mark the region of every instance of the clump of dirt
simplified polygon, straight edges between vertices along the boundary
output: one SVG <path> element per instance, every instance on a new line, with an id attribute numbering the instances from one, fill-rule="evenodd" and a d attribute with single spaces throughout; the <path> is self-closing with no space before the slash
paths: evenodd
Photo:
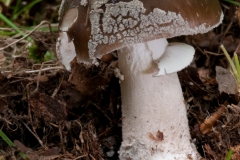
<path id="1" fill-rule="evenodd" d="M 0 93 L 1 97 L 0 101 L 1 125 L 2 130 L 14 143 L 19 148 L 6 157 L 13 156 L 21 151 L 30 157 L 36 157 L 47 156 L 44 153 L 47 151 L 52 152 L 47 155 L 56 158 L 68 158 L 72 159 L 83 156 L 86 159 L 116 159 L 118 150 L 121 140 L 121 129 L 119 125 L 121 121 L 121 111 L 118 107 L 120 100 L 119 83 L 108 63 L 103 63 L 98 67 L 87 68 L 74 62 L 73 66 L 74 74 L 66 72 L 63 68 L 56 70 L 50 66 L 53 64 L 44 64 L 49 66 L 47 69 L 41 65 L 36 66 L 32 63 L 28 63 L 25 58 L 18 58 L 14 62 L 13 66 L 18 66 L 18 71 L 12 72 L 2 72 L 0 84 Z M 0 147 L 5 152 L 13 149 L 5 144 Z"/>

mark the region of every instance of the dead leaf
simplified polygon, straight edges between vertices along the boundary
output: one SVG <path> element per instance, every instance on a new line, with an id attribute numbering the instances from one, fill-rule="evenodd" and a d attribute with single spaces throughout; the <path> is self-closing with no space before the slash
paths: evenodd
<path id="1" fill-rule="evenodd" d="M 58 122 L 66 119 L 67 115 L 66 109 L 64 104 L 61 103 L 55 99 L 47 95 L 38 93 L 36 94 L 30 98 L 30 100 L 31 108 L 35 115 L 44 119 L 45 121 L 50 122 Z"/>
<path id="2" fill-rule="evenodd" d="M 218 83 L 218 88 L 220 93 L 223 92 L 230 94 L 234 94 L 237 92 L 237 88 L 236 79 L 235 81 L 234 77 L 230 71 L 222 67 L 218 66 L 216 66 L 216 79 Z"/>
<path id="3" fill-rule="evenodd" d="M 203 67 L 199 68 L 198 67 L 198 72 L 200 80 L 204 83 L 210 79 L 210 75 L 209 77 L 210 73 L 210 70 Z"/>
<path id="4" fill-rule="evenodd" d="M 80 64 L 74 63 L 72 66 L 72 74 L 70 75 L 69 82 L 75 85 L 76 85 L 76 89 L 80 91 L 82 94 L 89 95 L 93 94 L 100 86 L 105 86 L 108 84 L 109 80 L 110 79 L 106 77 L 99 74 L 97 68 L 93 73 L 88 71 L 90 70 L 86 68 L 86 66 Z"/>

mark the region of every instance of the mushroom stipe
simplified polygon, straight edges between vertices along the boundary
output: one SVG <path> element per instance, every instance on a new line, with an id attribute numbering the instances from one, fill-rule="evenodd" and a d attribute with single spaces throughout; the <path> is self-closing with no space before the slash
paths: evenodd
<path id="1" fill-rule="evenodd" d="M 70 62 L 76 57 L 79 63 L 84 63 L 88 65 L 97 65 L 102 56 L 111 52 L 117 50 L 119 68 L 122 75 L 117 75 L 121 77 L 122 113 L 122 127 L 123 141 L 119 151 L 119 160 L 173 160 L 202 159 L 191 139 L 186 113 L 186 109 L 180 83 L 176 72 L 184 68 L 190 64 L 194 56 L 194 48 L 188 44 L 178 43 L 172 43 L 168 44 L 166 38 L 169 38 L 182 35 L 190 35 L 207 32 L 216 27 L 221 23 L 223 16 L 220 5 L 218 0 L 193 0 L 189 1 L 175 0 L 116 0 L 112 1 L 106 0 L 63 0 L 59 12 L 59 36 L 56 49 L 60 60 L 67 70 L 71 70 Z"/>

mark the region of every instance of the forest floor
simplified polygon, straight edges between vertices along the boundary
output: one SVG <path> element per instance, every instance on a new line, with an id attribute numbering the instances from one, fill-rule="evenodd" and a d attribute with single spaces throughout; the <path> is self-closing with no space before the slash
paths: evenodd
<path id="1" fill-rule="evenodd" d="M 0 51 L 0 131 L 2 136 L 0 143 L 0 159 L 4 160 L 9 159 L 53 159 L 114 160 L 118 159 L 118 152 L 121 142 L 121 101 L 119 80 L 115 76 L 111 65 L 118 60 L 116 56 L 107 61 L 101 61 L 98 67 L 87 68 L 80 64 L 72 63 L 72 72 L 67 72 L 57 59 L 55 53 L 56 40 L 58 36 L 58 11 L 61 1 L 57 0 L 48 1 L 40 0 L 28 0 L 22 1 L 16 0 L 0 1 L 0 12 L 21 29 L 25 34 L 29 34 L 35 45 L 29 48 L 29 39 L 19 40 L 24 36 L 0 20 L 0 48 L 12 44 Z M 220 26 L 205 34 L 179 37 L 168 40 L 172 42 L 182 41 L 191 45 L 196 49 L 194 61 L 191 65 L 178 73 L 188 109 L 188 116 L 191 135 L 202 157 L 207 160 L 213 159 L 222 160 L 226 158 L 229 153 L 233 152 L 232 160 L 240 160 L 240 113 L 239 94 L 236 82 L 229 69 L 229 64 L 219 47 L 222 43 L 232 57 L 235 51 L 240 57 L 240 52 L 237 48 L 240 42 L 240 12 L 235 5 L 227 3 L 221 3 L 224 14 L 224 20 Z M 36 31 L 31 32 L 41 21 L 46 21 Z M 48 24 L 53 27 L 51 33 Z M 6 134 L 5 141 L 2 139 Z"/>

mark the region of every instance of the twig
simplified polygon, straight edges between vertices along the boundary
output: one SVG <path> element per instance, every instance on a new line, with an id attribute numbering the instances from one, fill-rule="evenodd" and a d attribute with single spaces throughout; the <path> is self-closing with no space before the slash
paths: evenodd
<path id="1" fill-rule="evenodd" d="M 219 122 L 219 120 L 226 111 L 226 107 L 223 105 L 221 105 L 217 110 L 216 112 L 215 112 L 208 118 L 202 123 L 200 124 L 200 128 L 199 128 L 202 134 L 206 134 L 210 132 L 213 127 L 216 123 L 218 120 Z"/>
<path id="2" fill-rule="evenodd" d="M 39 79 L 41 74 L 42 68 L 44 64 L 45 63 L 42 63 L 40 69 L 38 73 L 37 80 L 37 84 L 36 89 L 32 92 L 35 93 L 36 93 L 39 87 Z"/>
<path id="3" fill-rule="evenodd" d="M 21 72 L 27 74 L 36 73 L 40 71 L 40 70 L 42 71 L 55 70 L 60 69 L 64 69 L 64 67 L 62 66 L 59 66 L 55 67 L 43 68 L 42 70 L 40 69 L 36 70 L 30 70 Z M 2 73 L 10 73 L 13 71 L 2 71 Z"/>
<path id="4" fill-rule="evenodd" d="M 62 75 L 60 82 L 58 86 L 54 91 L 51 97 L 54 98 L 58 91 L 63 81 L 64 77 L 64 75 Z"/>
<path id="5" fill-rule="evenodd" d="M 29 86 L 34 82 L 31 82 L 27 84 L 26 87 L 26 95 L 28 102 L 30 102 L 30 87 Z M 30 103 L 28 103 L 28 114 L 31 124 L 33 124 L 31 112 L 31 108 Z"/>
<path id="6" fill-rule="evenodd" d="M 38 25 L 30 32 L 21 38 L 9 44 L 8 45 L 1 48 L 0 47 L 0 51 L 5 49 L 14 44 L 17 43 L 22 40 L 28 37 L 29 36 L 42 25 L 44 24 L 48 24 L 49 25 L 51 34 L 52 34 L 51 26 L 49 22 L 45 21 L 43 21 Z"/>
<path id="7" fill-rule="evenodd" d="M 66 150 L 64 146 L 63 134 L 62 133 L 63 123 L 60 123 L 58 127 L 59 134 L 61 143 L 61 147 L 64 154 L 66 153 Z"/>
<path id="8" fill-rule="evenodd" d="M 234 19 L 232 18 L 230 23 L 229 24 L 227 28 L 224 32 L 220 41 L 220 43 L 222 43 L 227 33 L 230 29 L 232 26 Z"/>
<path id="9" fill-rule="evenodd" d="M 204 50 L 205 53 L 210 54 L 216 56 L 223 56 L 225 54 L 220 54 L 208 51 Z"/>
<path id="10" fill-rule="evenodd" d="M 31 132 L 33 136 L 37 139 L 41 146 L 46 150 L 48 149 L 48 147 L 44 145 L 42 141 L 38 136 L 36 133 L 36 131 L 32 131 L 22 120 L 22 122 L 24 125 L 29 131 L 30 132 Z M 34 134 L 34 132 L 35 132 L 35 133 Z"/>
<path id="11" fill-rule="evenodd" d="M 205 52 L 196 44 L 194 40 L 192 42 L 195 47 L 203 54 L 205 55 Z"/>
<path id="12" fill-rule="evenodd" d="M 72 160 L 77 160 L 82 158 L 87 157 L 87 155 L 84 155 L 77 157 Z"/>

